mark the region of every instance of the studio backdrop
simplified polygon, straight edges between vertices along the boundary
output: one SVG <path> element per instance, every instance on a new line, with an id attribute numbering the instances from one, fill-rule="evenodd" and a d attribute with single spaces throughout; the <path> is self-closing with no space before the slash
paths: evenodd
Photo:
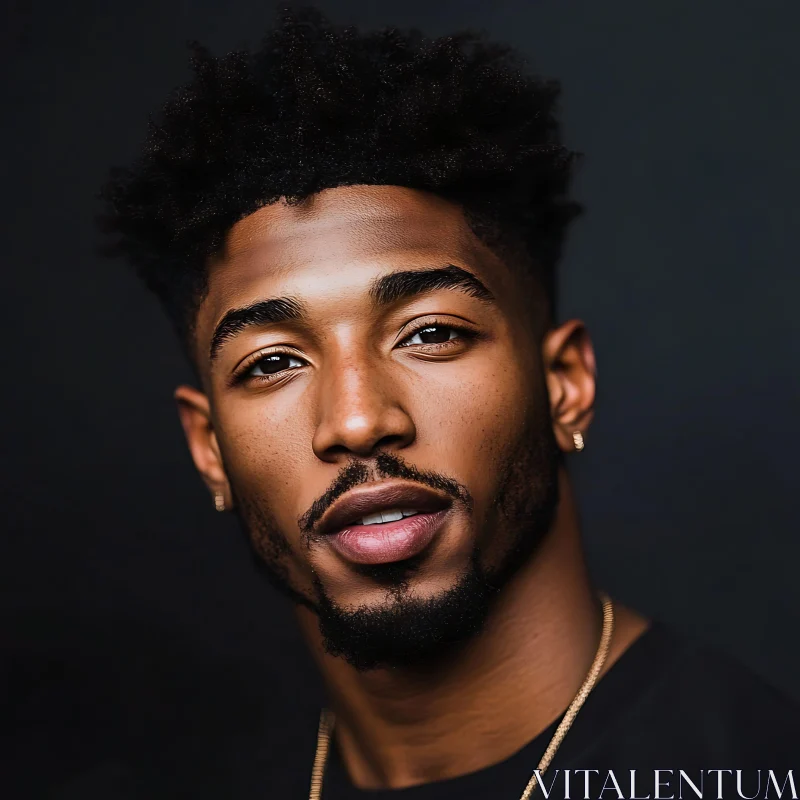
<path id="1" fill-rule="evenodd" d="M 595 582 L 621 601 L 723 649 L 799 698 L 800 648 L 800 541 L 797 518 L 800 388 L 798 238 L 800 215 L 799 3 L 775 0 L 522 0 L 506 1 L 328 0 L 318 5 L 337 22 L 420 27 L 433 36 L 472 26 L 519 47 L 533 69 L 563 82 L 562 114 L 568 146 L 584 154 L 574 193 L 588 210 L 573 229 L 561 270 L 560 318 L 583 317 L 597 347 L 599 390 L 595 418 L 584 454 L 571 460 Z M 190 682 L 218 669 L 225 705 L 239 676 L 256 676 L 277 699 L 289 696 L 314 706 L 317 679 L 293 625 L 289 607 L 265 582 L 234 519 L 217 513 L 192 464 L 171 395 L 175 386 L 192 378 L 167 320 L 125 264 L 96 256 L 95 196 L 112 164 L 127 164 L 139 149 L 148 115 L 189 74 L 187 40 L 195 38 L 218 52 L 255 44 L 273 17 L 273 5 L 249 0 L 146 0 L 122 2 L 21 0 L 7 5 L 3 45 L 3 421 L 2 538 L 0 560 L 3 644 L 13 680 L 12 703 L 57 719 L 66 697 L 85 699 L 72 724 L 118 695 L 117 677 L 158 662 Z"/>

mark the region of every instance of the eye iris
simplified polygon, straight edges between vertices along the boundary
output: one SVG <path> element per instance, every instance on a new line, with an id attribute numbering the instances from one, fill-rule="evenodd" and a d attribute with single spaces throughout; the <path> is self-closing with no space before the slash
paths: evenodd
<path id="1" fill-rule="evenodd" d="M 291 356 L 284 354 L 271 354 L 265 356 L 258 361 L 255 366 L 260 370 L 262 374 L 273 374 L 290 368 L 290 364 Z"/>
<path id="2" fill-rule="evenodd" d="M 422 342 L 426 344 L 433 343 L 442 343 L 448 341 L 450 338 L 451 329 L 445 326 L 430 326 L 421 330 L 418 334 Z"/>

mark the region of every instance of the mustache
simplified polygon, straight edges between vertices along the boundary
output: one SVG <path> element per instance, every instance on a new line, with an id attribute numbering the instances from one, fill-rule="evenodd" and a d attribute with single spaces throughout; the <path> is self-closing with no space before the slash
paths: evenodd
<path id="1" fill-rule="evenodd" d="M 355 487 L 373 481 L 375 475 L 382 478 L 397 478 L 416 482 L 448 495 L 461 504 L 470 512 L 473 507 L 473 497 L 465 486 L 454 479 L 430 470 L 421 470 L 409 464 L 400 456 L 380 450 L 371 461 L 360 460 L 354 457 L 340 470 L 333 483 L 325 493 L 312 503 L 311 507 L 297 520 L 302 535 L 307 540 L 313 537 L 316 525 L 327 510 L 339 497 Z"/>

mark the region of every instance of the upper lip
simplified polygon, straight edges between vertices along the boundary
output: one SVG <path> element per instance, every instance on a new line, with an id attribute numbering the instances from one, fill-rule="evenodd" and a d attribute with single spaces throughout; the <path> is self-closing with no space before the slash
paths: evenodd
<path id="1" fill-rule="evenodd" d="M 451 503 L 450 498 L 420 484 L 395 481 L 355 488 L 338 499 L 323 515 L 318 526 L 319 533 L 324 534 L 334 533 L 370 514 L 396 508 L 413 510 L 425 513 L 430 513 L 446 509 Z"/>

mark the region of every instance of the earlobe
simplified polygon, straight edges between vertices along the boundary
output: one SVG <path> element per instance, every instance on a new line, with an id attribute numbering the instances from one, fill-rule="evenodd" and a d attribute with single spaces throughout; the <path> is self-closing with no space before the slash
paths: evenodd
<path id="1" fill-rule="evenodd" d="M 596 391 L 596 368 L 594 351 L 586 326 L 579 320 L 571 320 L 548 332 L 543 339 L 543 361 L 551 407 L 551 415 L 556 437 L 562 451 L 582 450 L 585 435 L 593 417 L 593 409 Z"/>
<path id="2" fill-rule="evenodd" d="M 179 416 L 194 464 L 215 499 L 215 506 L 220 507 L 216 496 L 221 495 L 226 505 L 230 508 L 228 482 L 214 429 L 209 401 L 204 393 L 188 385 L 178 386 L 173 395 L 177 403 Z"/>

